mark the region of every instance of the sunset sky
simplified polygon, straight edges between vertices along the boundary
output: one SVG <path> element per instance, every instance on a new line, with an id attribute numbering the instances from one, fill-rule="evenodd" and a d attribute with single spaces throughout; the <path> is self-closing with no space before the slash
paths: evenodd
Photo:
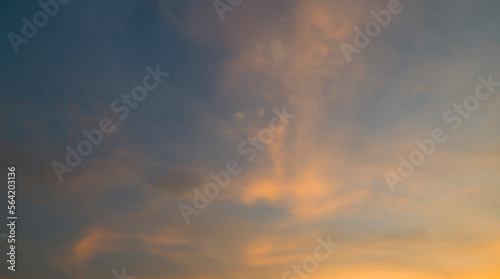
<path id="1" fill-rule="evenodd" d="M 0 278 L 25 279 L 134 279 L 309 279 L 500 279 L 500 30 L 499 0 L 400 0 L 285 0 L 222 0 L 218 1 L 130 0 L 55 1 L 58 9 L 31 39 L 14 47 L 9 38 L 11 32 L 23 37 L 23 16 L 32 22 L 34 13 L 43 10 L 36 0 L 5 0 L 1 9 L 0 82 L 0 159 L 4 186 L 0 193 L 1 235 L 7 235 L 7 166 L 16 166 L 16 272 L 7 269 L 8 238 L 0 238 Z M 86 137 L 82 132 L 101 128 L 104 119 L 113 127 L 74 168 L 67 165 L 68 148 L 75 150 Z M 383 26 L 365 47 L 356 47 L 357 28 L 366 32 L 365 26 L 389 6 L 401 9 Z M 339 246 L 310 272 L 295 275 L 291 266 L 302 266 L 328 238 Z M 213 175 L 229 169 L 238 170 L 205 206 L 197 207 L 192 201 L 210 185 L 217 185 Z M 132 106 L 121 99 L 146 81 L 157 86 Z M 413 164 L 410 154 L 424 154 L 426 158 L 406 176 L 401 175 L 401 164 Z M 420 150 L 416 141 L 435 146 L 429 155 Z M 58 177 L 54 162 L 69 169 Z M 346 56 L 342 43 L 358 50 Z M 387 173 L 400 178 L 391 188 Z M 441 130 L 442 144 L 431 140 Z M 283 119 L 284 110 L 293 117 Z"/>

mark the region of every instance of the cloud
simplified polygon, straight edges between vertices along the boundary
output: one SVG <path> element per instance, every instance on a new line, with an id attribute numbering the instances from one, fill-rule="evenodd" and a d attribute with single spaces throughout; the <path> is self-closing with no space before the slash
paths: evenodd
<path id="1" fill-rule="evenodd" d="M 176 195 L 181 195 L 189 191 L 194 188 L 201 186 L 208 181 L 207 177 L 198 170 L 187 166 L 182 167 L 178 165 L 173 166 L 169 167 L 169 173 L 165 176 L 159 178 L 154 184 L 154 186 L 159 187 L 165 189 L 170 193 Z"/>

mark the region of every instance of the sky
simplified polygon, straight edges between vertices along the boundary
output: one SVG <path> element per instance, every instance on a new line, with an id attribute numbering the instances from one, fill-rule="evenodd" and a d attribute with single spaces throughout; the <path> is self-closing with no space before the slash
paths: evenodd
<path id="1" fill-rule="evenodd" d="M 0 10 L 0 62 L 0 174 L 5 185 L 0 192 L 0 278 L 22 279 L 114 278 L 119 279 L 210 279 L 214 278 L 317 279 L 464 279 L 500 277 L 500 110 L 499 2 L 495 0 L 400 0 L 309 0 L 218 0 L 214 1 L 132 0 L 128 1 L 6 0 Z M 15 185 L 15 193 L 9 193 L 8 185 Z M 8 206 L 15 204 L 15 212 L 9 213 Z M 7 227 L 14 220 L 15 230 Z"/>

